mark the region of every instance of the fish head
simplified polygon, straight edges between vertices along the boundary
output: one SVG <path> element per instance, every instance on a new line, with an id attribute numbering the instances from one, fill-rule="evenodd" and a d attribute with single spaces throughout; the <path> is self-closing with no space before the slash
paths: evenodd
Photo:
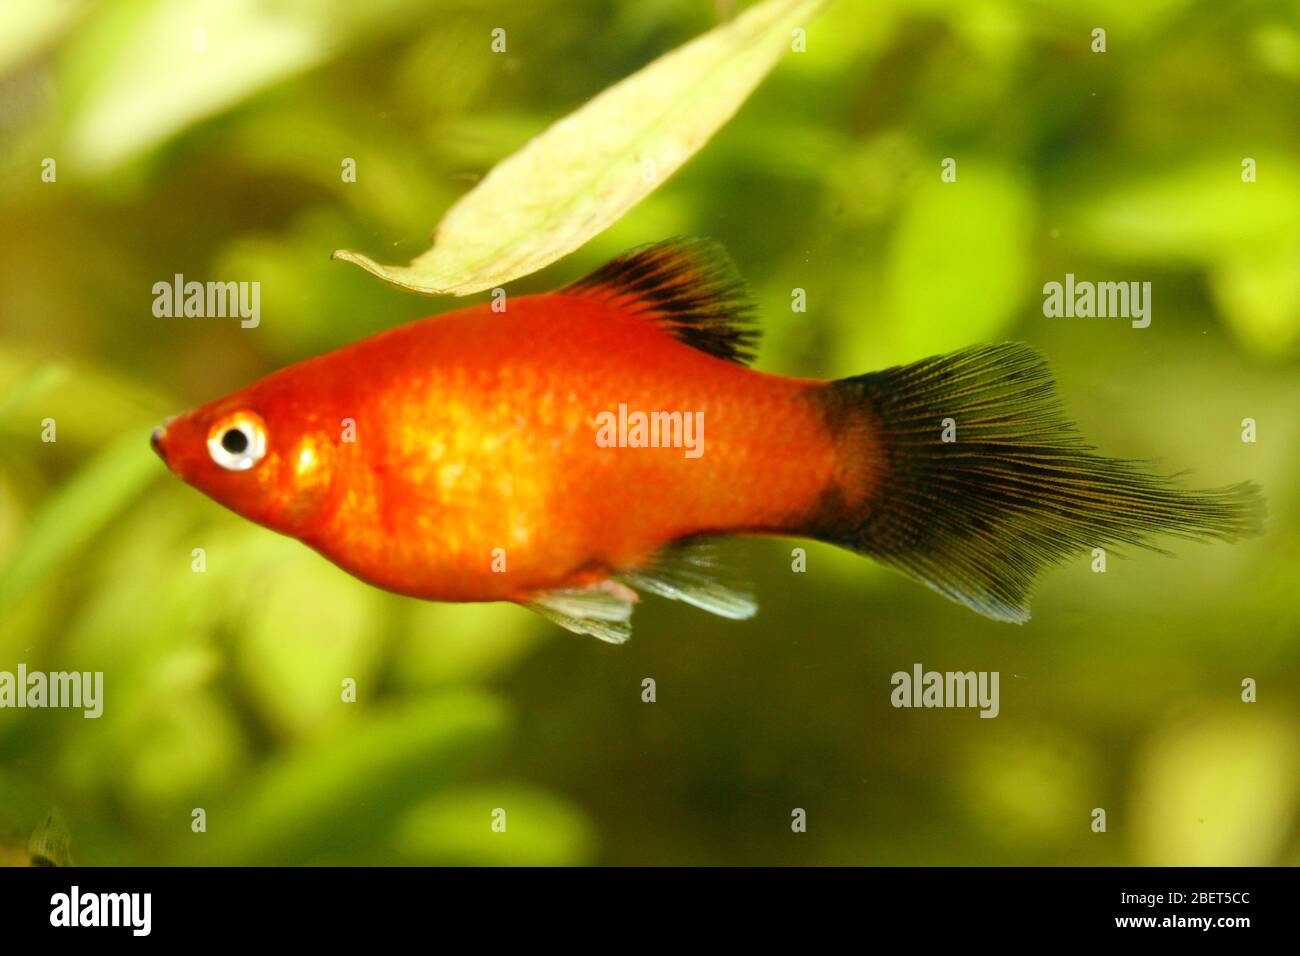
<path id="1" fill-rule="evenodd" d="M 169 419 L 151 434 L 151 445 L 175 475 L 221 504 L 248 519 L 281 532 L 299 537 L 329 494 L 337 460 L 337 427 L 332 437 L 319 411 L 300 401 L 293 401 L 286 390 L 260 384 Z"/>

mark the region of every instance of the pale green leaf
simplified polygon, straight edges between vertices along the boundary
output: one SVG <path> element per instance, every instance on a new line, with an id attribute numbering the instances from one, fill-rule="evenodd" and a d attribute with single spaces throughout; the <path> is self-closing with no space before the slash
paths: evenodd
<path id="1" fill-rule="evenodd" d="M 418 702 L 406 702 L 371 710 L 323 740 L 293 751 L 274 763 L 246 788 L 238 805 L 211 809 L 203 862 L 251 864 L 305 862 L 314 854 L 327 858 L 372 850 L 383 842 L 403 810 L 415 800 L 446 785 L 466 762 L 487 752 L 504 733 L 508 716 L 501 704 L 486 695 L 465 692 Z"/>
<path id="2" fill-rule="evenodd" d="M 1257 248 L 1245 248 L 1214 266 L 1210 271 L 1211 288 L 1227 323 L 1244 343 L 1261 356 L 1285 356 L 1300 349 L 1300 243 L 1290 244 L 1262 244 Z"/>
<path id="3" fill-rule="evenodd" d="M 359 701 L 372 700 L 375 694 L 374 674 L 380 663 L 381 629 L 384 622 L 382 592 L 362 584 L 299 543 L 267 535 L 266 540 L 272 561 L 260 560 L 248 571 L 256 573 L 261 582 L 257 600 L 249 603 L 237 640 L 239 663 L 249 694 L 271 726 L 286 736 L 317 738 L 331 731 L 335 723 L 354 715 L 358 708 L 343 701 L 343 679 L 354 680 Z M 223 553 L 209 551 L 208 560 L 214 563 L 227 559 Z"/>
<path id="4" fill-rule="evenodd" d="M 1255 158 L 1258 162 L 1257 183 L 1242 182 L 1241 156 L 1221 155 L 1194 160 L 1175 168 L 1129 176 L 1074 195 L 1065 213 L 1062 234 L 1088 253 L 1108 259 L 1178 264 L 1215 262 L 1261 244 L 1293 241 L 1300 229 L 1300 165 L 1290 156 L 1260 152 Z"/>
<path id="5" fill-rule="evenodd" d="M 56 420 L 58 444 L 62 447 L 97 448 L 104 444 L 105 436 L 142 428 L 145 435 L 169 411 L 177 410 L 174 398 L 106 366 L 89 362 L 65 363 L 7 342 L 0 344 L 0 433 L 7 439 L 38 441 L 46 417 Z"/>
<path id="6" fill-rule="evenodd" d="M 141 493 L 146 485 L 160 474 L 160 464 L 148 447 L 147 430 L 142 428 L 139 432 L 128 432 L 107 447 L 57 492 L 46 499 L 34 518 L 25 538 L 14 559 L 0 574 L 0 609 L 8 610 L 83 546 Z"/>
<path id="7" fill-rule="evenodd" d="M 402 858 L 418 865 L 488 865 L 543 866 L 577 865 L 589 862 L 595 840 L 582 815 L 567 802 L 538 789 L 516 783 L 453 789 L 417 803 L 403 815 L 392 838 Z"/>
<path id="8" fill-rule="evenodd" d="M 1275 864 L 1286 843 L 1297 805 L 1300 774 L 1295 727 L 1291 722 L 1254 713 L 1254 705 L 1237 705 L 1235 713 L 1227 711 L 1165 730 L 1149 744 L 1139 762 L 1134 799 L 1125 828 L 1135 841 L 1138 862 L 1148 866 L 1257 866 Z"/>
<path id="9" fill-rule="evenodd" d="M 11 385 L 6 381 L 5 357 L 0 355 L 0 383 L 4 383 L 0 388 L 0 418 L 4 418 L 15 408 L 25 405 L 51 388 L 59 385 L 68 377 L 68 368 L 60 362 L 51 362 L 38 366 L 28 375 Z"/>
<path id="10" fill-rule="evenodd" d="M 547 633 L 547 625 L 538 617 L 525 609 L 503 602 L 492 604 L 456 604 L 412 602 L 405 609 L 409 623 L 404 636 L 394 651 L 393 681 L 402 688 L 414 689 L 485 680 L 511 667 Z"/>
<path id="11" fill-rule="evenodd" d="M 973 156 L 960 161 L 957 182 L 942 182 L 936 164 L 930 174 L 907 185 L 883 255 L 853 256 L 834 266 L 834 284 L 810 293 L 810 300 L 839 331 L 828 365 L 831 377 L 849 376 L 1005 337 L 1028 304 L 1030 250 L 1038 210 L 1033 194 L 1024 186 L 1015 170 L 992 159 Z M 864 573 L 852 554 L 835 548 L 825 560 L 841 569 L 847 582 Z M 879 191 L 854 215 L 883 219 L 890 210 L 885 192 Z M 920 154 L 918 146 L 902 140 L 897 147 L 881 146 L 907 157 Z M 877 156 L 863 163 L 862 169 L 880 168 L 882 177 L 891 175 L 890 165 Z"/>
<path id="12" fill-rule="evenodd" d="M 498 165 L 445 215 L 435 232 L 434 247 L 405 266 L 385 266 L 360 253 L 339 249 L 334 257 L 356 263 L 386 281 L 425 294 L 469 294 L 498 286 L 554 263 L 606 229 L 686 162 L 739 108 L 792 43 L 792 30 L 805 26 L 826 0 L 767 0 L 735 19 L 667 54 L 603 92 L 574 113 L 562 119 Z"/>
<path id="13" fill-rule="evenodd" d="M 168 139 L 178 131 L 228 107 L 271 82 L 318 64 L 325 56 L 325 40 L 320 26 L 303 17 L 274 13 L 251 0 L 202 0 L 184 4 L 160 3 L 149 0 L 128 0 L 91 21 L 70 49 L 67 83 L 73 104 L 67 136 L 71 154 L 82 167 L 105 170 Z"/>
<path id="14" fill-rule="evenodd" d="M 33 55 L 58 35 L 86 7 L 86 0 L 43 0 L 43 2 L 14 2 L 5 4 L 3 11 L 3 27 L 0 31 L 0 73 L 4 73 Z"/>
<path id="15" fill-rule="evenodd" d="M 904 210 L 890 252 L 887 277 L 893 316 L 893 352 L 878 361 L 905 361 L 1000 337 L 1011 323 L 1025 296 L 1028 253 L 1035 210 L 1033 200 L 1012 172 L 966 162 L 956 183 L 941 183 L 937 174 L 917 190 Z"/>
<path id="16" fill-rule="evenodd" d="M 62 59 L 69 151 L 79 166 L 97 172 L 107 171 L 163 143 L 181 131 L 230 108 L 270 86 L 320 65 L 349 47 L 392 29 L 419 6 L 415 0 L 374 0 L 361 4 L 338 0 L 186 0 L 121 0 L 99 6 L 75 34 Z"/>

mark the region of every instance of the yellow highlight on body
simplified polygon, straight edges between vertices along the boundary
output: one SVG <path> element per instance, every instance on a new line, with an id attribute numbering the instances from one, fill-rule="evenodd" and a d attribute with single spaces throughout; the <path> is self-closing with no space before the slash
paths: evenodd
<path id="1" fill-rule="evenodd" d="M 304 440 L 299 450 L 295 467 L 296 474 L 300 477 L 307 477 L 318 467 L 319 459 L 316 448 L 312 439 L 308 438 Z"/>

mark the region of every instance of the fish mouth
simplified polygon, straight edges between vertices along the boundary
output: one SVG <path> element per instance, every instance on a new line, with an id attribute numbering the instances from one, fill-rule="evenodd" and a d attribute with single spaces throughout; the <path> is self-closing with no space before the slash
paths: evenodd
<path id="1" fill-rule="evenodd" d="M 150 436 L 150 445 L 154 452 L 166 463 L 167 459 L 166 454 L 165 442 L 167 435 L 167 427 L 174 419 L 174 417 L 168 417 L 161 426 L 154 428 Z"/>
<path id="2" fill-rule="evenodd" d="M 152 432 L 150 438 L 150 444 L 153 450 L 165 461 L 165 456 L 163 444 L 166 434 L 165 428 L 161 427 L 156 427 Z"/>

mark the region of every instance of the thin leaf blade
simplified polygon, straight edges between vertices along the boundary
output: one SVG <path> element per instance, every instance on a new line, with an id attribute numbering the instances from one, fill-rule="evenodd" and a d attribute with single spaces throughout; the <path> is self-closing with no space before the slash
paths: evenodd
<path id="1" fill-rule="evenodd" d="M 496 287 L 554 263 L 606 229 L 683 165 L 737 110 L 790 46 L 792 30 L 806 24 L 827 0 L 766 0 L 733 20 L 672 51 L 603 92 L 575 112 L 563 118 L 499 164 L 476 187 L 452 206 L 435 231 L 434 247 L 404 266 L 388 266 L 354 250 L 337 250 L 332 257 L 352 262 L 390 283 L 419 293 L 466 295 Z"/>

